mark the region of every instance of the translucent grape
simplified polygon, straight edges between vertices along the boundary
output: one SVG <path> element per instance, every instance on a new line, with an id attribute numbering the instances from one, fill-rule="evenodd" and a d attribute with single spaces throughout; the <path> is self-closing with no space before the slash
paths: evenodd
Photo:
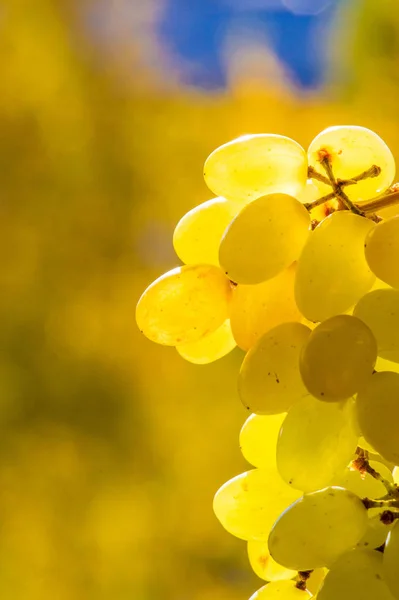
<path id="1" fill-rule="evenodd" d="M 365 248 L 365 253 L 366 259 L 370 268 L 377 277 L 389 285 L 395 288 L 399 288 L 399 216 L 395 216 L 380 223 L 370 231 L 366 239 Z"/>
<path id="2" fill-rule="evenodd" d="M 144 292 L 139 300 L 136 310 L 136 321 L 141 332 L 152 341 L 165 345 L 172 345 L 185 344 L 197 341 L 205 335 L 214 331 L 228 318 L 228 306 L 231 294 L 231 284 L 219 268 L 209 265 L 196 265 L 176 268 L 166 273 L 153 282 Z"/>
<path id="3" fill-rule="evenodd" d="M 215 361 L 226 355 L 237 346 L 232 333 L 229 319 L 227 319 L 220 327 L 213 332 L 206 335 L 197 341 L 182 345 L 176 347 L 177 352 L 186 360 L 195 364 L 207 364 Z"/>
<path id="4" fill-rule="evenodd" d="M 328 571 L 326 568 L 319 568 L 312 571 L 309 577 L 306 582 L 306 587 L 309 592 L 315 596 L 318 592 L 322 585 L 326 575 Z"/>
<path id="5" fill-rule="evenodd" d="M 312 597 L 312 594 L 308 591 L 297 588 L 295 582 L 291 581 L 274 581 L 264 586 L 259 590 L 253 594 L 249 600 L 306 600 Z"/>
<path id="6" fill-rule="evenodd" d="M 384 552 L 383 561 L 383 572 L 385 581 L 392 594 L 395 598 L 399 598 L 399 576 L 398 578 L 399 570 L 399 521 L 396 521 L 389 534 L 387 540 Z"/>
<path id="7" fill-rule="evenodd" d="M 392 289 L 379 289 L 368 293 L 359 300 L 354 309 L 353 314 L 366 323 L 373 333 L 377 342 L 378 354 L 382 357 L 390 361 L 399 362 L 399 291 Z"/>
<path id="8" fill-rule="evenodd" d="M 386 494 L 386 490 L 382 482 L 372 477 L 370 474 L 366 473 L 363 475 L 358 471 L 350 468 L 346 468 L 339 472 L 336 473 L 330 482 L 330 485 L 332 485 L 345 488 L 359 496 L 361 498 L 378 498 L 383 496 Z M 382 475 L 386 479 L 391 482 L 393 481 L 392 475 L 388 468 L 384 465 L 372 460 L 369 461 L 370 466 Z"/>
<path id="9" fill-rule="evenodd" d="M 367 387 L 358 393 L 356 401 L 357 416 L 364 437 L 384 458 L 396 464 L 399 462 L 399 437 L 398 433 L 399 411 L 399 374 L 391 372 L 380 372 L 373 374 L 368 383 Z"/>
<path id="10" fill-rule="evenodd" d="M 377 343 L 369 327 L 358 318 L 348 315 L 340 315 L 330 318 L 317 326 L 312 332 L 303 347 L 300 357 L 300 371 L 304 384 L 310 393 L 321 400 L 330 401 L 337 401 L 346 399 L 352 396 L 364 386 L 374 370 L 377 356 Z"/>
<path id="11" fill-rule="evenodd" d="M 387 525 L 382 522 L 380 518 L 383 511 L 383 509 L 370 509 L 368 512 L 368 525 L 365 533 L 357 545 L 358 548 L 369 549 L 375 549 L 384 544 L 388 534 L 393 525 Z"/>
<path id="12" fill-rule="evenodd" d="M 367 200 L 382 192 L 392 184 L 395 174 L 395 162 L 391 151 L 384 141 L 374 132 L 363 127 L 355 126 L 333 126 L 324 130 L 316 136 L 309 146 L 308 153 L 309 166 L 315 168 L 319 173 L 326 174 L 319 162 L 326 154 L 330 159 L 333 172 L 336 179 L 351 179 L 369 169 L 374 165 L 380 167 L 381 171 L 378 176 L 364 179 L 353 185 L 345 187 L 345 192 L 352 201 Z M 314 179 L 314 183 L 318 188 L 321 196 L 331 193 L 331 187 Z"/>
<path id="13" fill-rule="evenodd" d="M 269 552 L 267 542 L 261 542 L 253 540 L 249 540 L 247 546 L 248 556 L 251 567 L 257 576 L 266 581 L 274 581 L 289 580 L 296 576 L 297 572 L 283 567 L 274 561 Z"/>
<path id="14" fill-rule="evenodd" d="M 216 195 L 243 201 L 250 201 L 268 193 L 283 193 L 295 195 L 305 186 L 307 175 L 307 160 L 305 151 L 297 142 L 284 136 L 272 134 L 255 134 L 242 136 L 223 145 L 213 151 L 207 159 L 204 166 L 204 176 L 206 184 Z"/>
<path id="15" fill-rule="evenodd" d="M 368 266 L 364 253 L 364 245 L 366 234 L 376 225 L 371 221 L 348 211 L 337 211 L 326 218 L 318 225 L 308 238 L 297 264 L 297 270 L 295 286 L 295 296 L 298 307 L 304 316 L 308 319 L 315 322 L 324 320 L 332 316 L 345 312 L 363 296 L 373 285 L 375 277 Z"/>
<path id="16" fill-rule="evenodd" d="M 269 537 L 269 550 L 274 559 L 280 564 L 288 568 L 300 570 L 308 570 L 329 565 L 343 553 L 353 547 L 365 533 L 367 526 L 367 511 L 361 500 L 353 493 L 342 488 L 334 487 L 328 487 L 321 490 L 305 495 L 289 507 L 279 518 L 274 525 Z"/>
<path id="17" fill-rule="evenodd" d="M 339 557 L 325 577 L 324 583 L 317 596 L 318 600 L 393 600 L 383 576 L 383 555 L 379 552 L 363 549 L 355 549 L 345 553 Z"/>
<path id="18" fill-rule="evenodd" d="M 286 483 L 297 489 L 307 492 L 316 490 L 327 486 L 336 472 L 343 470 L 352 458 L 356 450 L 358 437 L 355 424 L 353 402 L 328 404 L 309 396 L 300 400 L 291 407 L 282 425 L 277 444 L 277 467 L 280 474 Z"/>
<path id="19" fill-rule="evenodd" d="M 270 466 L 267 468 L 250 470 L 235 477 L 224 484 L 217 492 L 214 498 L 213 508 L 216 516 L 227 531 L 231 534 L 241 539 L 250 540 L 266 541 L 273 523 L 282 511 L 300 496 L 300 492 L 292 489 L 283 482 L 276 469 Z"/>
<path id="20" fill-rule="evenodd" d="M 301 320 L 302 316 L 296 305 L 294 295 L 295 265 L 292 265 L 273 278 L 256 285 L 238 285 L 233 288 L 232 298 L 230 306 L 230 317 L 233 334 L 237 343 L 242 349 L 247 350 L 265 333 L 281 323 Z"/>
<path id="21" fill-rule="evenodd" d="M 256 284 L 276 276 L 298 258 L 310 232 L 310 216 L 305 207 L 293 197 L 285 194 L 270 194 L 259 198 L 244 207 L 227 228 L 221 242 L 219 252 L 219 262 L 228 277 L 236 283 L 249 284 Z"/>
<path id="22" fill-rule="evenodd" d="M 242 427 L 239 438 L 240 449 L 245 459 L 254 466 L 259 467 L 266 467 L 271 466 L 275 467 L 276 463 L 276 447 L 281 425 L 287 413 L 273 415 L 250 415 Z"/>
<path id="23" fill-rule="evenodd" d="M 392 472 L 393 478 L 394 483 L 399 484 L 399 467 L 395 466 L 395 467 Z"/>
<path id="24" fill-rule="evenodd" d="M 177 225 L 173 235 L 173 243 L 175 251 L 181 260 L 186 264 L 213 264 L 219 266 L 219 248 L 221 239 L 226 228 L 239 211 L 241 207 L 233 202 L 221 197 L 217 197 L 207 201 L 194 208 L 184 215 Z"/>
<path id="25" fill-rule="evenodd" d="M 275 414 L 286 412 L 293 403 L 308 394 L 299 373 L 299 356 L 303 345 L 312 331 L 309 328 L 299 323 L 284 323 L 274 328 L 261 337 L 258 341 L 249 351 L 245 357 L 240 370 L 238 381 L 238 391 L 243 404 L 252 412 L 259 414 Z"/>

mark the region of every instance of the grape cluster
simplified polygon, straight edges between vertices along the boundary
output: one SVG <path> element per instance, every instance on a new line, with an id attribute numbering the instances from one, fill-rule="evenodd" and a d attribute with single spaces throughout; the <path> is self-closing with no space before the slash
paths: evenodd
<path id="1" fill-rule="evenodd" d="M 199 365 L 220 359 L 237 346 L 246 352 L 238 377 L 238 392 L 242 402 L 251 413 L 242 428 L 239 440 L 241 451 L 253 468 L 223 484 L 214 497 L 214 512 L 226 531 L 248 542 L 249 561 L 256 574 L 267 582 L 250 600 L 303 600 L 317 595 L 319 600 L 399 600 L 399 485 L 399 355 L 399 215 L 384 219 L 378 213 L 398 202 L 394 157 L 385 142 L 375 133 L 363 127 L 339 126 L 326 129 L 311 142 L 308 152 L 288 137 L 270 134 L 246 135 L 219 147 L 208 157 L 204 169 L 205 181 L 216 197 L 189 211 L 176 226 L 173 239 L 175 250 L 184 265 L 163 275 L 149 286 L 138 302 L 136 316 L 139 329 L 152 341 L 175 347 L 182 357 Z"/>

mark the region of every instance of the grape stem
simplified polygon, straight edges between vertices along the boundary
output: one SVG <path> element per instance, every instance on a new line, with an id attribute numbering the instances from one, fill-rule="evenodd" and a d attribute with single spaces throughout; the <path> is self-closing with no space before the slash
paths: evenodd
<path id="1" fill-rule="evenodd" d="M 386 479 L 372 467 L 369 463 L 369 456 L 367 451 L 360 447 L 357 447 L 356 453 L 357 457 L 352 463 L 352 467 L 358 471 L 362 474 L 368 473 L 375 479 L 379 481 L 383 484 L 387 491 L 388 496 L 396 498 L 399 498 L 399 489 L 396 484 L 392 483 Z"/>
<path id="2" fill-rule="evenodd" d="M 307 581 L 311 575 L 313 571 L 314 570 L 310 570 L 306 571 L 299 571 L 298 574 L 296 583 L 296 587 L 300 590 L 306 590 L 307 585 Z"/>

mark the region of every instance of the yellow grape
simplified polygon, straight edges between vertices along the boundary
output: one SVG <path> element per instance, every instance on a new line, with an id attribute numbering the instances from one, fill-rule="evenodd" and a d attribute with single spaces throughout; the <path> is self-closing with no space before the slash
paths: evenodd
<path id="1" fill-rule="evenodd" d="M 246 355 L 241 367 L 238 380 L 238 389 L 240 397 L 245 407 L 255 413 L 268 415 L 286 412 L 296 401 L 308 394 L 299 373 L 299 355 L 304 344 L 311 332 L 309 328 L 299 323 L 284 323 L 274 328 L 262 336 Z"/>
<path id="2" fill-rule="evenodd" d="M 294 295 L 295 265 L 292 265 L 275 277 L 256 285 L 237 285 L 233 290 L 230 306 L 230 318 L 232 331 L 238 346 L 245 350 L 249 350 L 260 337 L 269 330 L 282 323 L 301 320 L 302 316 L 296 305 Z"/>
<path id="3" fill-rule="evenodd" d="M 392 472 L 393 478 L 394 483 L 399 484 L 399 467 L 395 466 L 395 467 Z"/>
<path id="4" fill-rule="evenodd" d="M 136 321 L 141 332 L 152 341 L 165 345 L 173 346 L 197 341 L 205 335 L 216 330 L 228 318 L 228 306 L 231 294 L 231 284 L 220 269 L 215 266 L 207 265 L 191 265 L 174 269 L 166 273 L 153 282 L 144 292 L 139 300 L 136 310 Z"/>
<path id="5" fill-rule="evenodd" d="M 207 201 L 192 209 L 181 218 L 174 231 L 173 238 L 173 243 L 176 253 L 184 264 L 213 264 L 219 266 L 219 248 L 221 239 L 226 228 L 239 211 L 241 207 L 233 202 L 221 197 L 217 197 Z"/>
<path id="6" fill-rule="evenodd" d="M 359 496 L 361 498 L 378 498 L 383 496 L 386 494 L 386 490 L 382 482 L 372 477 L 370 474 L 366 473 L 363 475 L 358 471 L 347 467 L 339 472 L 337 472 L 330 482 L 331 485 L 345 488 Z M 369 464 L 386 479 L 391 482 L 393 482 L 393 478 L 389 469 L 384 465 L 370 459 Z"/>
<path id="7" fill-rule="evenodd" d="M 354 308 L 353 314 L 366 323 L 373 333 L 377 342 L 378 352 L 379 356 L 390 361 L 399 362 L 399 290 L 389 289 L 381 289 L 370 292 L 361 298 Z"/>
<path id="8" fill-rule="evenodd" d="M 321 197 L 320 191 L 312 179 L 308 179 L 306 186 L 296 197 L 300 202 L 305 203 L 309 203 L 313 202 Z M 314 219 L 318 221 L 322 220 L 332 212 L 338 208 L 338 203 L 336 199 L 332 199 L 312 209 L 311 213 L 311 219 Z"/>
<path id="9" fill-rule="evenodd" d="M 383 571 L 383 555 L 379 552 L 373 550 L 361 549 L 355 549 L 347 552 L 338 558 L 327 574 L 317 597 L 318 600 L 393 600 L 388 588 L 384 580 Z"/>
<path id="10" fill-rule="evenodd" d="M 365 438 L 386 460 L 391 461 L 395 464 L 399 463 L 399 437 L 398 432 L 399 410 L 399 374 L 392 372 L 379 372 L 372 375 L 366 387 L 358 393 L 356 403 L 357 415 L 360 427 Z"/>
<path id="11" fill-rule="evenodd" d="M 177 352 L 186 360 L 195 364 L 207 364 L 216 361 L 229 353 L 236 347 L 236 343 L 232 334 L 229 318 L 220 327 L 213 332 L 206 335 L 197 341 L 182 345 L 176 347 Z"/>
<path id="12" fill-rule="evenodd" d="M 367 265 L 364 253 L 364 244 L 366 235 L 375 225 L 372 221 L 347 211 L 337 211 L 323 220 L 310 235 L 298 260 L 295 287 L 295 296 L 298 307 L 304 316 L 308 319 L 315 322 L 324 320 L 332 316 L 345 312 L 363 296 L 373 285 L 375 277 Z"/>
<path id="13" fill-rule="evenodd" d="M 298 572 L 286 568 L 276 563 L 270 555 L 267 542 L 262 542 L 254 540 L 250 540 L 247 544 L 247 549 L 250 565 L 257 576 L 266 581 L 274 581 L 289 580 L 296 576 Z"/>
<path id="14" fill-rule="evenodd" d="M 356 317 L 348 315 L 339 315 L 330 318 L 320 324 L 313 330 L 303 347 L 300 357 L 300 370 L 303 381 L 306 387 L 311 394 L 321 400 L 332 402 L 346 399 L 352 396 L 364 386 L 374 370 L 377 356 L 377 343 L 369 327 Z"/>
<path id="15" fill-rule="evenodd" d="M 247 284 L 258 284 L 277 275 L 291 264 L 298 258 L 310 232 L 310 216 L 305 207 L 293 197 L 286 194 L 270 194 L 261 197 L 245 206 L 231 222 L 227 228 L 221 241 L 219 252 L 219 262 L 228 277 L 236 283 Z"/>
<path id="16" fill-rule="evenodd" d="M 216 516 L 227 531 L 231 534 L 241 539 L 250 540 L 266 541 L 273 524 L 282 511 L 300 496 L 300 492 L 292 489 L 283 482 L 275 467 L 270 467 L 250 470 L 235 477 L 224 484 L 217 492 L 214 498 L 213 507 Z"/>
<path id="17" fill-rule="evenodd" d="M 318 490 L 329 484 L 335 473 L 343 470 L 353 457 L 357 446 L 358 437 L 355 423 L 353 402 L 328 404 L 309 396 L 300 400 L 291 407 L 282 425 L 280 435 L 277 442 L 277 467 L 280 474 L 286 483 L 297 489 L 307 492 Z"/>
<path id="18" fill-rule="evenodd" d="M 364 179 L 355 184 L 345 187 L 345 192 L 352 201 L 367 200 L 379 194 L 391 185 L 395 175 L 395 162 L 391 151 L 384 141 L 374 132 L 366 128 L 357 126 L 333 126 L 324 130 L 315 137 L 309 146 L 308 153 L 309 166 L 315 168 L 320 174 L 327 175 L 319 160 L 326 155 L 330 158 L 334 178 L 343 180 L 355 177 L 366 171 L 376 164 L 382 170 L 378 176 Z M 318 188 L 321 196 L 331 193 L 331 187 L 315 179 L 314 183 Z"/>
<path id="19" fill-rule="evenodd" d="M 309 577 L 306 582 L 306 587 L 310 593 L 315 597 L 322 585 L 326 575 L 328 571 L 326 568 L 319 568 L 312 571 Z"/>
<path id="20" fill-rule="evenodd" d="M 307 590 L 302 590 L 297 587 L 295 581 L 274 581 L 264 586 L 252 595 L 249 600 L 306 600 L 312 597 L 312 594 Z"/>
<path id="21" fill-rule="evenodd" d="M 385 543 L 387 536 L 392 528 L 392 525 L 387 525 L 382 522 L 380 518 L 384 509 L 370 509 L 368 512 L 368 525 L 365 533 L 361 540 L 358 543 L 356 547 L 366 549 L 376 549 Z"/>
<path id="22" fill-rule="evenodd" d="M 243 426 L 240 432 L 239 441 L 241 451 L 245 459 L 251 464 L 256 467 L 266 467 L 271 466 L 275 467 L 276 463 L 276 445 L 282 423 L 287 413 L 274 415 L 259 415 L 253 414 L 248 417 Z"/>
<path id="23" fill-rule="evenodd" d="M 399 521 L 396 521 L 388 536 L 383 557 L 383 572 L 385 581 L 390 591 L 395 598 L 399 598 L 399 581 L 398 577 L 399 569 Z"/>
<path id="24" fill-rule="evenodd" d="M 375 453 L 376 452 L 372 445 L 367 442 L 363 436 L 360 436 L 359 438 L 358 445 L 363 449 L 368 451 L 369 452 Z"/>
<path id="25" fill-rule="evenodd" d="M 305 186 L 307 175 L 307 160 L 305 151 L 297 142 L 284 136 L 272 134 L 254 134 L 242 136 L 223 145 L 214 150 L 207 159 L 204 166 L 204 178 L 207 185 L 216 195 L 248 202 L 268 193 L 285 193 L 295 195 Z"/>
<path id="26" fill-rule="evenodd" d="M 373 273 L 380 279 L 389 285 L 395 288 L 399 288 L 399 216 L 395 216 L 380 223 L 370 231 L 366 239 L 365 248 L 365 255 L 369 266 Z"/>
<path id="27" fill-rule="evenodd" d="M 356 495 L 349 491 L 338 487 L 328 487 L 321 490 L 307 494 L 295 502 L 281 515 L 272 528 L 268 541 L 270 553 L 278 563 L 289 568 L 299 570 L 308 570 L 329 565 L 343 553 L 351 548 L 361 539 L 367 528 L 367 511 L 363 503 Z"/>

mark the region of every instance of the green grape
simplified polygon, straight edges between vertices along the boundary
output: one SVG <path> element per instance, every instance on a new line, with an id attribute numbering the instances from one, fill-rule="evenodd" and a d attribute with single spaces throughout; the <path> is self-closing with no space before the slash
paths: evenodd
<path id="1" fill-rule="evenodd" d="M 399 419 L 399 374 L 391 372 L 380 372 L 373 374 L 368 383 L 367 387 L 357 394 L 356 405 L 358 421 L 365 439 L 387 460 L 397 464 L 399 460 L 399 440 L 397 423 Z"/>
<path id="2" fill-rule="evenodd" d="M 362 297 L 356 305 L 353 314 L 366 323 L 373 333 L 377 342 L 378 353 L 382 358 L 399 363 L 399 291 L 391 289 L 380 289 L 370 292 Z"/>
<path id="3" fill-rule="evenodd" d="M 303 347 L 300 357 L 300 370 L 303 381 L 309 392 L 318 399 L 331 402 L 347 399 L 363 388 L 373 372 L 377 356 L 377 343 L 369 327 L 358 318 L 348 315 L 339 315 L 330 318 L 317 326 L 312 332 Z"/>
<path id="4" fill-rule="evenodd" d="M 287 414 L 285 413 L 274 415 L 259 415 L 253 414 L 248 417 L 243 426 L 240 432 L 239 441 L 241 451 L 245 459 L 251 464 L 256 467 L 266 467 L 271 466 L 275 467 L 276 463 L 276 446 L 282 422 Z"/>
<path id="5" fill-rule="evenodd" d="M 363 436 L 360 436 L 359 438 L 358 445 L 363 449 L 368 451 L 369 452 L 375 453 L 376 452 L 372 445 L 367 442 Z"/>
<path id="6" fill-rule="evenodd" d="M 260 469 L 254 469 L 243 473 L 226 482 L 217 492 L 214 498 L 213 507 L 216 516 L 227 531 L 231 534 L 241 539 L 250 540 L 266 541 L 273 523 L 282 511 L 300 496 L 300 492 L 294 490 L 285 484 L 280 477 L 275 467 L 269 467 Z"/>
<path id="7" fill-rule="evenodd" d="M 332 566 L 326 576 L 322 587 L 317 596 L 318 600 L 393 600 L 383 576 L 383 555 L 379 552 L 373 550 L 361 549 L 354 549 L 343 554 Z"/>
<path id="8" fill-rule="evenodd" d="M 369 509 L 368 513 L 368 523 L 366 531 L 364 535 L 358 543 L 356 547 L 366 549 L 375 549 L 384 544 L 388 534 L 393 525 L 387 525 L 382 522 L 380 518 L 383 511 L 383 509 Z"/>
<path id="9" fill-rule="evenodd" d="M 370 231 L 366 238 L 365 247 L 365 255 L 369 266 L 373 273 L 380 279 L 389 285 L 395 288 L 399 288 L 399 217 L 395 216 L 380 223 Z"/>
<path id="10" fill-rule="evenodd" d="M 232 331 L 238 346 L 245 350 L 249 350 L 262 335 L 279 324 L 292 321 L 301 321 L 302 316 L 296 305 L 294 295 L 295 265 L 291 265 L 275 277 L 256 285 L 238 285 L 233 288 L 232 298 L 230 306 L 230 316 Z"/>
<path id="11" fill-rule="evenodd" d="M 399 467 L 395 466 L 392 472 L 393 479 L 394 483 L 399 484 Z"/>
<path id="12" fill-rule="evenodd" d="M 378 498 L 383 496 L 386 494 L 386 490 L 382 482 L 374 478 L 368 473 L 362 474 L 357 470 L 347 467 L 339 472 L 338 471 L 329 483 L 334 486 L 342 487 L 356 494 L 361 498 Z M 392 472 L 384 465 L 370 459 L 369 463 L 372 468 L 388 481 L 393 482 Z"/>
<path id="13" fill-rule="evenodd" d="M 227 319 L 220 327 L 213 332 L 206 335 L 197 341 L 182 345 L 176 347 L 177 352 L 186 360 L 195 364 L 207 364 L 215 361 L 226 355 L 236 347 L 236 344 L 232 333 L 229 319 Z"/>
<path id="14" fill-rule="evenodd" d="M 222 197 L 218 197 L 207 201 L 194 208 L 184 215 L 177 225 L 173 235 L 173 243 L 175 251 L 181 260 L 186 264 L 213 264 L 219 266 L 219 247 L 224 231 L 240 209 L 239 205 Z"/>
<path id="15" fill-rule="evenodd" d="M 297 587 L 295 582 L 291 581 L 274 581 L 264 586 L 254 593 L 249 600 L 305 600 L 312 597 L 312 594 L 307 590 L 302 590 Z"/>
<path id="16" fill-rule="evenodd" d="M 296 576 L 297 572 L 295 570 L 291 570 L 276 563 L 269 553 L 267 542 L 261 542 L 253 540 L 249 540 L 247 546 L 248 556 L 251 567 L 257 576 L 266 581 L 274 581 L 289 580 Z"/>
<path id="17" fill-rule="evenodd" d="M 345 312 L 363 296 L 373 285 L 375 277 L 368 266 L 364 253 L 364 244 L 367 233 L 376 225 L 371 221 L 348 211 L 337 211 L 323 220 L 310 235 L 298 260 L 295 287 L 295 296 L 298 307 L 304 316 L 308 319 L 315 322 L 324 320 L 332 316 Z"/>
<path id="18" fill-rule="evenodd" d="M 139 300 L 136 310 L 136 320 L 139 328 L 143 334 L 151 340 L 160 344 L 172 346 L 194 342 L 219 328 L 228 317 L 228 306 L 231 295 L 231 284 L 220 269 L 211 265 L 191 265 L 174 269 L 166 273 L 153 282 L 144 292 Z"/>
<path id="19" fill-rule="evenodd" d="M 219 248 L 219 262 L 228 277 L 235 282 L 240 284 L 257 284 L 274 277 L 294 262 L 298 258 L 310 232 L 310 216 L 305 207 L 293 197 L 285 194 L 270 194 L 261 197 L 245 206 L 226 229 Z"/>
<path id="20" fill-rule="evenodd" d="M 354 546 L 365 533 L 367 526 L 367 511 L 361 500 L 353 493 L 342 488 L 334 487 L 328 487 L 321 490 L 307 494 L 295 502 L 281 515 L 272 528 L 268 541 L 270 553 L 278 563 L 289 568 L 303 571 L 330 565 L 342 554 Z"/>
<path id="21" fill-rule="evenodd" d="M 306 492 L 315 491 L 328 485 L 336 472 L 343 470 L 352 458 L 356 450 L 358 438 L 355 422 L 353 401 L 330 404 L 321 402 L 309 396 L 300 400 L 291 407 L 282 425 L 280 435 L 277 442 L 277 468 L 285 482 L 295 488 Z"/>
<path id="22" fill-rule="evenodd" d="M 216 195 L 247 202 L 269 193 L 285 193 L 295 196 L 305 186 L 307 177 L 307 160 L 305 151 L 297 142 L 284 136 L 272 134 L 255 134 L 242 136 L 223 145 L 214 150 L 207 159 L 204 166 L 204 178 L 207 185 Z"/>
<path id="23" fill-rule="evenodd" d="M 306 582 L 306 587 L 310 593 L 314 596 L 317 594 L 322 585 L 326 575 L 328 571 L 326 568 L 319 568 L 312 571 L 309 577 Z"/>
<path id="24" fill-rule="evenodd" d="M 366 171 L 374 165 L 380 167 L 381 171 L 377 177 L 367 178 L 345 188 L 346 193 L 352 201 L 366 200 L 382 192 L 391 185 L 395 174 L 395 162 L 391 151 L 384 141 L 374 132 L 363 127 L 355 126 L 334 126 L 326 129 L 317 135 L 311 143 L 308 150 L 309 165 L 324 175 L 326 175 L 320 162 L 324 155 L 329 157 L 335 178 L 343 180 L 352 178 Z M 321 196 L 331 193 L 331 187 L 315 179 L 314 183 L 318 188 Z"/>
<path id="25" fill-rule="evenodd" d="M 238 391 L 243 404 L 251 411 L 258 414 L 275 414 L 286 412 L 293 403 L 308 394 L 299 373 L 299 357 L 301 349 L 311 332 L 309 328 L 299 323 L 284 323 L 274 328 L 262 336 L 258 341 L 247 353 L 241 367 L 238 380 Z"/>
<path id="26" fill-rule="evenodd" d="M 395 598 L 399 598 L 399 580 L 398 576 L 399 572 L 399 521 L 396 521 L 389 534 L 387 539 L 383 557 L 383 572 L 385 581 L 390 591 Z"/>

